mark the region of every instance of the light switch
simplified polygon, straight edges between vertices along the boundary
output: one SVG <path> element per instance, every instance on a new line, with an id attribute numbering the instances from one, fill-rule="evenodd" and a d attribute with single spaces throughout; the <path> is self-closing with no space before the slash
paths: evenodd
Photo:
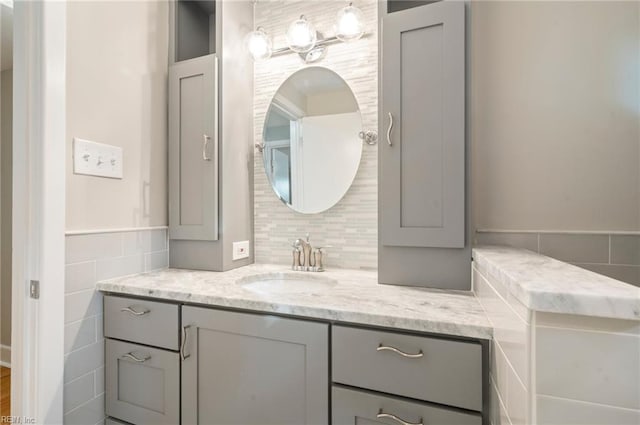
<path id="1" fill-rule="evenodd" d="M 249 241 L 241 241 L 237 242 L 233 242 L 233 261 L 241 259 L 248 258 L 249 256 Z"/>
<path id="2" fill-rule="evenodd" d="M 77 138 L 73 139 L 73 153 L 74 173 L 78 174 L 120 179 L 123 177 L 123 167 L 122 163 L 123 159 L 122 148 L 115 146 L 98 143 Z"/>

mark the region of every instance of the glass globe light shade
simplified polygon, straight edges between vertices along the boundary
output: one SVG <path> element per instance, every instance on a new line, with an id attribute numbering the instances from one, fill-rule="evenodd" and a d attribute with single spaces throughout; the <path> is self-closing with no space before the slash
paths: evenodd
<path id="1" fill-rule="evenodd" d="M 255 31 L 250 32 L 245 38 L 245 45 L 255 61 L 262 61 L 270 58 L 272 54 L 272 42 L 262 27 L 258 27 Z"/>
<path id="2" fill-rule="evenodd" d="M 292 23 L 287 30 L 286 37 L 289 48 L 296 53 L 302 53 L 310 51 L 315 46 L 317 39 L 317 34 L 313 25 L 304 18 L 306 17 L 302 16 L 300 18 Z"/>
<path id="3" fill-rule="evenodd" d="M 364 35 L 364 19 L 361 10 L 350 3 L 349 5 L 343 8 L 338 12 L 336 20 L 336 37 L 340 40 L 345 42 L 358 40 Z"/>

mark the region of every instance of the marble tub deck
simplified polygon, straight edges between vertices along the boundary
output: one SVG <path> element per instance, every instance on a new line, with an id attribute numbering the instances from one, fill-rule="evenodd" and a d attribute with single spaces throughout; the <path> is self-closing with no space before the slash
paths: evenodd
<path id="1" fill-rule="evenodd" d="M 103 281 L 97 284 L 97 290 L 117 294 L 147 297 L 156 299 L 282 314 L 356 324 L 385 327 L 397 329 L 484 339 L 492 338 L 492 327 L 482 307 L 472 292 L 432 290 L 422 288 L 379 285 L 376 272 L 337 269 L 321 273 L 293 272 L 280 265 L 255 264 L 224 272 L 197 271 L 177 269 L 171 269 Z M 243 284 L 256 275 L 278 279 L 284 275 L 290 278 L 298 276 L 317 281 L 309 283 L 309 288 L 304 288 L 305 282 L 299 282 L 301 287 L 292 292 L 280 291 L 250 291 Z M 319 284 L 318 279 L 333 281 L 325 286 Z"/>
<path id="2" fill-rule="evenodd" d="M 546 256 L 522 249 L 500 246 L 482 246 L 473 248 L 474 267 L 501 284 L 510 296 L 514 297 L 530 310 L 534 311 L 631 320 L 640 320 L 640 288 Z"/>

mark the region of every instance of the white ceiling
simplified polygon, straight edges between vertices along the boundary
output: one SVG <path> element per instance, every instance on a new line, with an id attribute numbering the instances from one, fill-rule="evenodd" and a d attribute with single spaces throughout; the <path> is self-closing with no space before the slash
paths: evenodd
<path id="1" fill-rule="evenodd" d="M 297 72 L 287 80 L 284 84 L 294 86 L 295 90 L 305 96 L 321 93 L 341 90 L 345 89 L 350 90 L 344 80 L 336 73 L 325 68 L 317 67 L 310 67 L 301 72 Z"/>

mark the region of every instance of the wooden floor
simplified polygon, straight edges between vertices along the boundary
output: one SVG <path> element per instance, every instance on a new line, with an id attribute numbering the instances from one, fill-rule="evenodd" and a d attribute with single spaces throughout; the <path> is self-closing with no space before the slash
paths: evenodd
<path id="1" fill-rule="evenodd" d="M 0 367 L 0 416 L 10 416 L 10 384 L 11 380 L 10 369 L 5 367 Z"/>

